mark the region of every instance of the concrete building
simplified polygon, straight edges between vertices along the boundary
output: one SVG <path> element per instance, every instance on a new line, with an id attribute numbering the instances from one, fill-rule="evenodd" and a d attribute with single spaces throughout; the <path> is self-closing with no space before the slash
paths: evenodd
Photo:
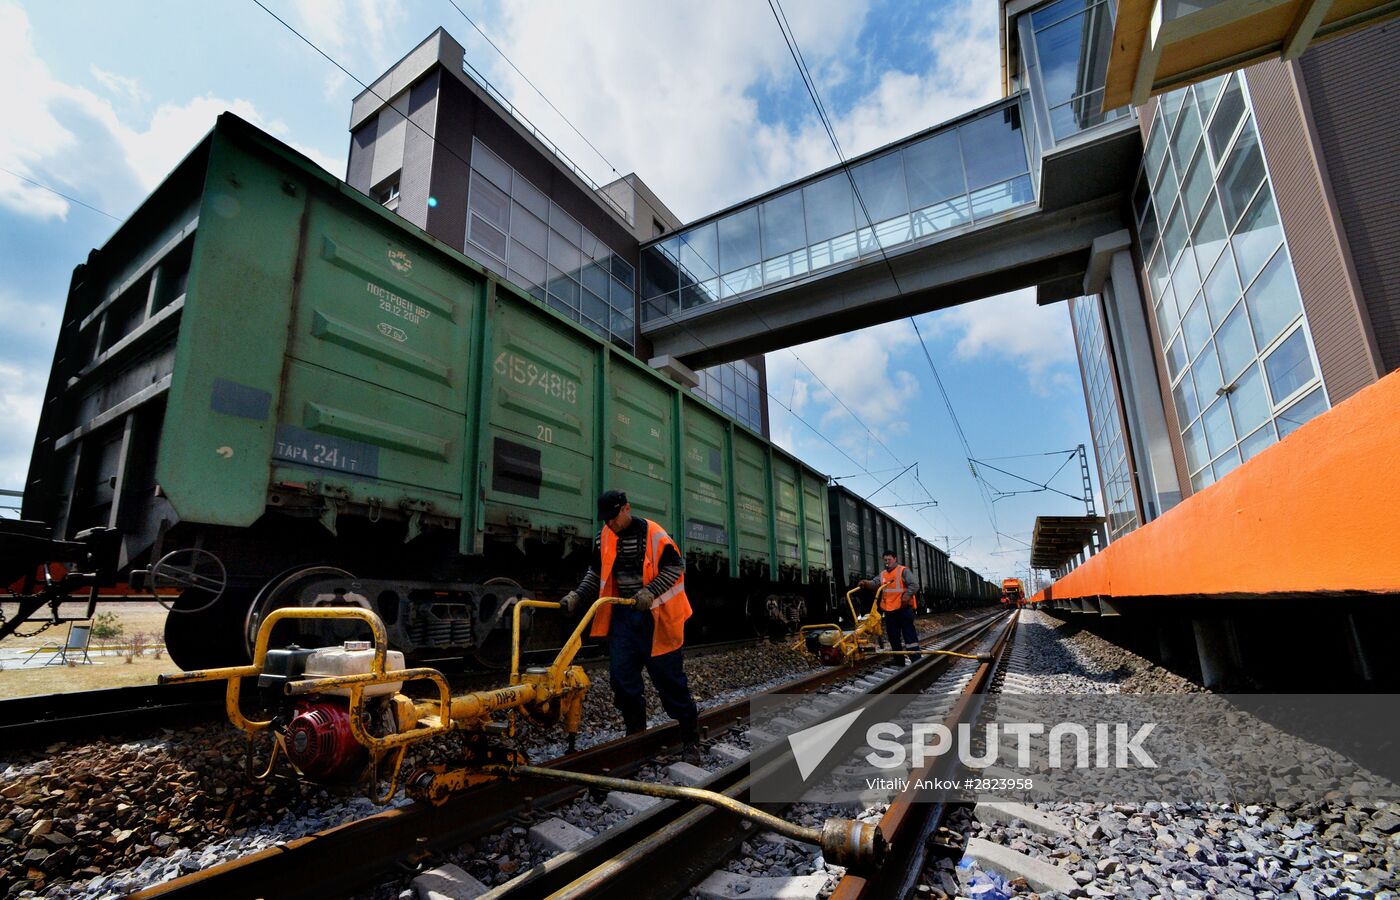
<path id="1" fill-rule="evenodd" d="M 1400 365 L 1400 158 L 1395 153 L 1400 126 L 1375 100 L 1400 90 L 1400 24 L 1371 26 L 1308 48 L 1293 59 L 1271 59 L 1180 87 L 1118 114 L 1136 117 L 1144 147 L 1131 183 L 1123 185 L 1125 230 L 1097 242 L 1082 296 L 1069 302 L 1111 537 L 1120 536 L 1218 480 L 1303 424 Z M 1114 12 L 1107 4 L 1025 4 L 1004 3 L 1008 91 L 1053 87 L 1029 84 L 1040 71 L 1071 71 L 1102 84 L 1101 55 L 1086 64 L 1088 50 L 1098 46 Z"/>
<path id="2" fill-rule="evenodd" d="M 678 228 L 682 223 L 635 173 L 600 187 L 466 62 L 463 46 L 439 28 L 356 98 L 352 105 L 347 181 L 419 227 L 527 290 L 537 299 L 643 360 L 652 357 L 650 343 L 639 332 L 638 268 L 641 243 Z M 766 373 L 762 355 L 731 361 L 695 372 L 693 391 L 751 429 L 768 434 Z M 688 368 L 671 365 L 665 369 L 684 382 L 692 378 Z"/>

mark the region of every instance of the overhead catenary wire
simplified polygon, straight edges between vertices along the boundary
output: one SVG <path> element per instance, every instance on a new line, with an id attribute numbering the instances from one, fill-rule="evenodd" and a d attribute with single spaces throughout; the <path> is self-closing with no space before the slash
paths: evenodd
<path id="1" fill-rule="evenodd" d="M 407 123 L 419 131 L 437 146 L 453 157 L 470 171 L 470 162 L 453 148 L 439 139 L 406 113 L 394 108 L 385 97 L 381 95 L 313 41 L 304 35 L 260 0 L 251 1 L 357 84 L 380 101 L 383 110 L 389 110 L 397 114 Z M 626 214 L 610 196 L 600 190 L 597 195 L 618 210 L 626 219 Z M 575 167 L 576 172 L 586 179 L 590 179 Z M 520 117 L 531 129 L 535 127 Z M 490 90 L 496 89 L 487 85 Z M 562 151 L 555 151 L 562 155 Z"/>
<path id="2" fill-rule="evenodd" d="M 548 97 L 511 59 L 461 7 L 455 0 L 446 0 L 491 47 L 560 118 L 609 168 L 612 173 L 621 177 L 621 174 L 617 168 Z"/>
<path id="3" fill-rule="evenodd" d="M 55 189 L 34 179 L 0 166 L 0 171 L 10 175 L 33 186 L 55 195 L 69 202 L 112 219 L 118 222 L 122 222 L 120 218 L 97 207 Z"/>

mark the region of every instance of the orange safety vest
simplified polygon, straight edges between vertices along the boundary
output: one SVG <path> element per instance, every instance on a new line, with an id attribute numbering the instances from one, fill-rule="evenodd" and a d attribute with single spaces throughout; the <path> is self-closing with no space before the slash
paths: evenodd
<path id="1" fill-rule="evenodd" d="M 880 604 L 883 611 L 893 611 L 906 604 L 906 597 L 908 605 L 913 605 L 913 595 L 906 592 L 904 576 L 905 566 L 897 564 L 894 569 L 880 572 L 880 579 L 885 588 L 880 595 Z"/>
<path id="2" fill-rule="evenodd" d="M 651 656 L 657 656 L 682 648 L 684 640 L 684 623 L 691 616 L 692 610 L 684 589 L 684 573 L 671 589 L 653 599 L 651 610 L 655 623 Z M 666 547 L 678 548 L 660 525 L 649 519 L 643 565 L 643 584 L 649 584 L 658 574 L 661 555 Z M 616 587 L 612 574 L 617 552 L 617 535 L 604 525 L 600 533 L 602 597 L 617 596 Z M 589 636 L 602 637 L 607 635 L 610 627 L 612 606 L 607 605 L 599 609 L 592 624 Z"/>

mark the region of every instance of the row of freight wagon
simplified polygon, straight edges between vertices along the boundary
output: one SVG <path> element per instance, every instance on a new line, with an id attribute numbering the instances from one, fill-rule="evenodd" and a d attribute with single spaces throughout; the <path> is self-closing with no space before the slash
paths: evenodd
<path id="1" fill-rule="evenodd" d="M 179 597 L 165 630 L 172 659 L 187 669 L 245 659 L 258 623 L 271 609 L 291 605 L 356 603 L 380 614 L 395 646 L 418 658 L 497 653 L 507 645 L 512 597 L 559 595 L 577 583 L 595 530 L 593 498 L 605 487 L 625 490 L 638 513 L 661 522 L 683 547 L 698 635 L 780 627 L 830 614 L 840 588 L 877 570 L 879 551 L 894 547 L 919 575 L 930 607 L 991 601 L 989 584 L 841 488 L 828 493 L 826 476 L 357 192 L 260 130 L 228 114 L 100 249 L 74 271 L 25 489 L 23 521 L 0 529 L 0 577 L 7 583 L 51 561 L 68 562 L 72 586 L 141 584 Z M 300 633 L 307 643 L 336 639 L 337 634 Z M 66 588 L 48 584 L 35 596 L 60 597 Z M 845 537 L 834 554 L 828 528 Z"/>
<path id="2" fill-rule="evenodd" d="M 843 486 L 832 486 L 828 489 L 833 550 L 833 581 L 838 586 L 850 586 L 863 579 L 873 577 L 882 567 L 883 553 L 893 551 L 900 562 L 912 570 L 921 588 L 920 604 L 922 609 L 930 610 L 995 602 L 1001 593 L 995 585 L 971 569 L 952 562 L 944 550 L 925 540 L 886 512 Z"/>

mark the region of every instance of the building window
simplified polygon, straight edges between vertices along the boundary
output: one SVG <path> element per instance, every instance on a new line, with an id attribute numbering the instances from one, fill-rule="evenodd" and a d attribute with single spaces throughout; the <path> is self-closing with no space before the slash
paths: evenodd
<path id="1" fill-rule="evenodd" d="M 1109 1 L 1059 0 L 1020 17 L 1018 24 L 1021 63 L 1024 80 L 1034 97 L 1045 145 L 1051 146 L 1098 125 L 1126 116 L 1129 108 L 1121 107 L 1105 112 L 1101 111 L 1103 92 L 1112 39 L 1114 8 Z"/>
<path id="2" fill-rule="evenodd" d="M 1132 468 L 1128 457 L 1127 440 L 1123 430 L 1101 301 L 1097 295 L 1076 298 L 1071 304 L 1072 319 L 1084 382 L 1093 443 L 1097 458 L 1110 542 L 1141 525 L 1141 516 L 1134 489 Z"/>
<path id="3" fill-rule="evenodd" d="M 635 346 L 635 274 L 632 264 L 611 249 L 492 151 L 473 141 L 468 199 L 469 219 L 465 252 L 488 268 L 502 275 L 548 306 L 631 353 Z"/>
<path id="4" fill-rule="evenodd" d="M 692 393 L 712 404 L 731 417 L 755 431 L 762 432 L 762 420 L 763 398 L 757 370 L 744 359 L 697 371 L 700 380 Z"/>
<path id="5" fill-rule="evenodd" d="M 1236 72 L 1163 95 L 1155 112 L 1133 202 L 1142 257 L 1148 260 L 1148 285 L 1194 491 L 1206 487 L 1329 406 L 1242 76 Z"/>
<path id="6" fill-rule="evenodd" d="M 401 169 L 382 181 L 372 189 L 371 194 L 374 199 L 391 210 L 396 209 L 400 195 L 400 183 Z"/>

